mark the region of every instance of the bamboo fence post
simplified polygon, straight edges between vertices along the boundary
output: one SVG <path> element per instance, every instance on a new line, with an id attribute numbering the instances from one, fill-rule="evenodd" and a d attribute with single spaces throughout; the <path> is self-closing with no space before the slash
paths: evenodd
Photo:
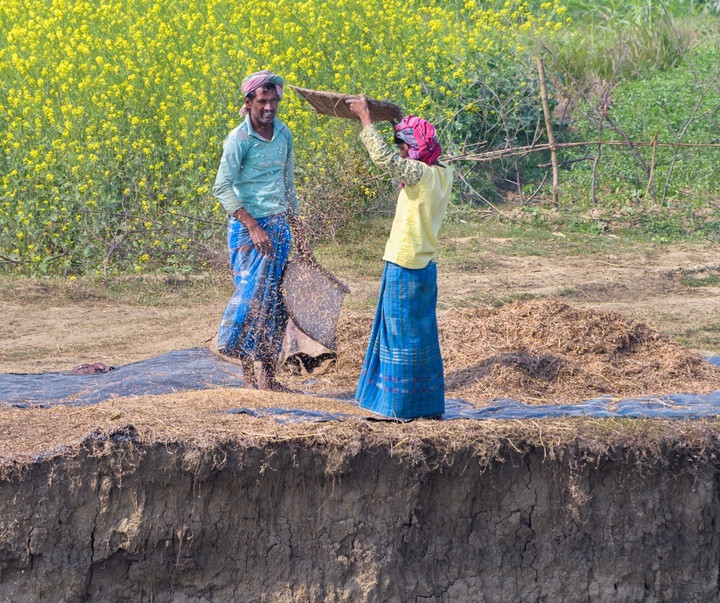
<path id="1" fill-rule="evenodd" d="M 658 136 L 657 130 L 652 141 L 652 156 L 650 170 L 648 178 L 648 181 L 645 193 L 646 200 L 651 190 L 653 193 L 653 197 L 655 196 L 654 189 L 652 183 L 655 168 Z"/>
<path id="2" fill-rule="evenodd" d="M 553 179 L 552 198 L 554 203 L 557 204 L 559 199 L 559 172 L 557 154 L 552 126 L 551 116 L 549 107 L 546 83 L 544 64 L 541 57 L 537 55 L 536 59 L 539 76 L 539 80 L 542 104 L 549 145 L 551 153 L 551 159 L 553 175 Z"/>
<path id="3" fill-rule="evenodd" d="M 591 188 L 591 201 L 595 207 L 597 204 L 596 188 L 597 186 L 597 171 L 602 155 L 602 146 L 601 142 L 603 137 L 604 126 L 604 122 L 601 116 L 598 139 L 597 152 L 593 162 Z"/>

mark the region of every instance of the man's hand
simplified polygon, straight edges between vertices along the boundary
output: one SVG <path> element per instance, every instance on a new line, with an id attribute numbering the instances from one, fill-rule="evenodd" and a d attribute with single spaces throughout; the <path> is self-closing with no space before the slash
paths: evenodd
<path id="1" fill-rule="evenodd" d="M 347 99 L 345 101 L 351 112 L 359 117 L 362 125 L 364 127 L 371 124 L 372 120 L 370 116 L 366 95 L 362 93 L 359 97 Z"/>
<path id="2" fill-rule="evenodd" d="M 274 252 L 273 246 L 265 230 L 255 222 L 254 227 L 248 227 L 248 231 L 257 250 L 261 255 L 272 256 Z"/>
<path id="3" fill-rule="evenodd" d="M 246 227 L 255 247 L 260 254 L 269 256 L 273 255 L 274 250 L 271 242 L 266 232 L 248 212 L 244 209 L 238 209 L 232 215 Z"/>

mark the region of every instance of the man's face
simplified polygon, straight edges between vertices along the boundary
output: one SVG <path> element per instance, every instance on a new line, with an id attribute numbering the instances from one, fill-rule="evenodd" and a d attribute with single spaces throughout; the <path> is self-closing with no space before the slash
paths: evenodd
<path id="1" fill-rule="evenodd" d="M 273 86 L 269 91 L 262 88 L 257 89 L 254 99 L 245 98 L 245 105 L 250 115 L 253 122 L 258 124 L 269 125 L 274 119 L 277 113 L 278 105 L 279 101 L 276 90 Z"/>

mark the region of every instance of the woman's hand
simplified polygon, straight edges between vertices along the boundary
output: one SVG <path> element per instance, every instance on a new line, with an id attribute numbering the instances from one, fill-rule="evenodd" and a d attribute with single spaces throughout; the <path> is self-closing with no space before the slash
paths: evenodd
<path id="1" fill-rule="evenodd" d="M 362 94 L 358 97 L 350 98 L 345 100 L 351 112 L 359 117 L 361 123 L 364 127 L 371 124 L 372 120 L 370 116 L 366 95 Z"/>

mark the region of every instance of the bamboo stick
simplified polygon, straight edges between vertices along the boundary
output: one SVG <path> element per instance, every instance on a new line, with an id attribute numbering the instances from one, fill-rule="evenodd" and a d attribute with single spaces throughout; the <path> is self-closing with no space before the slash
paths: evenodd
<path id="1" fill-rule="evenodd" d="M 536 59 L 538 68 L 540 88 L 542 104 L 551 157 L 553 176 L 552 199 L 556 205 L 559 199 L 559 169 L 558 165 L 557 154 L 552 126 L 552 122 L 549 105 L 547 91 L 544 65 L 541 57 L 537 55 Z"/>
<path id="2" fill-rule="evenodd" d="M 647 198 L 651 190 L 653 190 L 653 197 L 654 195 L 654 190 L 652 186 L 652 182 L 655 168 L 657 147 L 658 132 L 656 131 L 652 141 L 652 147 L 653 145 L 651 163 L 649 176 L 648 177 L 648 181 L 645 193 L 645 198 Z"/>
<path id="3" fill-rule="evenodd" d="M 510 149 L 503 149 L 476 154 L 465 154 L 446 157 L 441 158 L 443 162 L 464 161 L 469 161 L 482 162 L 515 156 L 525 156 L 534 152 L 544 151 L 550 149 L 550 145 L 544 143 Z M 630 144 L 637 146 L 670 147 L 685 148 L 720 148 L 720 144 L 716 143 L 665 143 L 650 141 L 632 141 L 629 143 L 625 141 L 613 140 L 603 140 L 599 141 L 590 141 L 566 143 L 558 143 L 554 145 L 556 149 L 598 145 L 619 146 L 630 146 Z"/>

